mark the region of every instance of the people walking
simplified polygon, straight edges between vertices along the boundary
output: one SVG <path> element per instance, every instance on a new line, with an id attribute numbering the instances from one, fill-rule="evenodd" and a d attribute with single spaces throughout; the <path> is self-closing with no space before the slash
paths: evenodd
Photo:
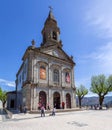
<path id="1" fill-rule="evenodd" d="M 24 106 L 23 111 L 25 115 L 27 112 L 27 106 Z"/>
<path id="2" fill-rule="evenodd" d="M 52 116 L 55 116 L 56 109 L 57 108 L 53 107 L 52 112 Z"/>
<path id="3" fill-rule="evenodd" d="M 63 101 L 62 103 L 62 109 L 66 108 L 65 107 L 65 103 Z"/>
<path id="4" fill-rule="evenodd" d="M 50 110 L 50 106 L 48 102 L 47 106 L 47 110 Z"/>
<path id="5" fill-rule="evenodd" d="M 45 118 L 45 107 L 43 105 L 41 108 L 41 117 L 44 116 Z"/>

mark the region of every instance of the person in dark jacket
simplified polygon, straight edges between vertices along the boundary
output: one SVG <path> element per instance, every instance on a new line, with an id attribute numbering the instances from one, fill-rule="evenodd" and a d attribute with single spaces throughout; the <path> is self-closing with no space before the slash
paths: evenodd
<path id="1" fill-rule="evenodd" d="M 41 108 L 41 117 L 44 116 L 45 118 L 45 107 L 43 105 Z"/>

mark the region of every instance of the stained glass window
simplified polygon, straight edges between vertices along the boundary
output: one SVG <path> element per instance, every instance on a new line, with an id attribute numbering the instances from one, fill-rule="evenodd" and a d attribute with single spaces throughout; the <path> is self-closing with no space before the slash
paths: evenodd
<path id="1" fill-rule="evenodd" d="M 66 83 L 70 83 L 70 77 L 69 72 L 66 72 L 65 75 L 65 81 Z"/>
<path id="2" fill-rule="evenodd" d="M 44 66 L 40 66 L 40 79 L 46 80 L 46 68 Z"/>

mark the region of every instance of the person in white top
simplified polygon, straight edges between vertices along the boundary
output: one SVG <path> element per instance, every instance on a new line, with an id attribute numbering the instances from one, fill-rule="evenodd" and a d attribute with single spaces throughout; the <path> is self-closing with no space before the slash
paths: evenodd
<path id="1" fill-rule="evenodd" d="M 53 107 L 52 112 L 52 116 L 55 116 L 56 109 L 57 108 Z"/>

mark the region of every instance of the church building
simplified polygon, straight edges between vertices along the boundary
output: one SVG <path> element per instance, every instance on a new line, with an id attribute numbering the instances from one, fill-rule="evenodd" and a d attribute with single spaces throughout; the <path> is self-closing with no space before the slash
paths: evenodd
<path id="1" fill-rule="evenodd" d="M 65 109 L 70 108 L 75 108 L 76 106 L 75 81 L 74 83 L 74 71 L 75 63 L 72 56 L 68 56 L 64 50 L 62 48 L 62 42 L 60 39 L 60 28 L 58 27 L 56 19 L 54 17 L 52 10 L 50 9 L 48 16 L 44 24 L 44 26 L 41 33 L 43 38 L 41 45 L 40 43 L 40 47 L 35 47 L 35 42 L 36 41 L 32 40 L 32 45 L 27 48 L 22 58 L 22 64 L 19 69 L 16 75 L 16 80 L 17 100 L 17 107 L 26 105 L 29 111 L 38 110 L 39 105 L 44 105 L 46 109 L 47 108 L 48 104 L 51 108 L 55 106 L 57 110 L 58 109 L 62 108 L 63 103 Z"/>

